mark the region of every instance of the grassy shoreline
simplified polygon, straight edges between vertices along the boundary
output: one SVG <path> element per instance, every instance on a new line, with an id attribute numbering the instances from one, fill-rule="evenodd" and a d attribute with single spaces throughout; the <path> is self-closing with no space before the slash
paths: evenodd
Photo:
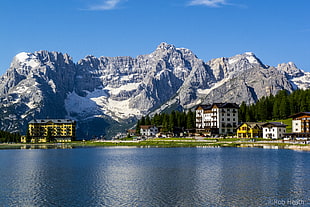
<path id="1" fill-rule="evenodd" d="M 91 147 L 155 147 L 161 148 L 190 147 L 252 147 L 274 149 L 290 149 L 295 150 L 310 151 L 310 144 L 289 143 L 280 141 L 263 140 L 259 139 L 254 141 L 250 139 L 210 139 L 198 140 L 190 138 L 171 138 L 169 139 L 155 139 L 135 141 L 133 140 L 129 140 L 121 141 L 123 140 L 100 141 L 76 141 L 69 143 L 47 143 L 31 144 L 27 143 L 25 144 L 21 143 L 11 144 L 0 144 L 0 149 L 63 149 L 68 148 Z"/>

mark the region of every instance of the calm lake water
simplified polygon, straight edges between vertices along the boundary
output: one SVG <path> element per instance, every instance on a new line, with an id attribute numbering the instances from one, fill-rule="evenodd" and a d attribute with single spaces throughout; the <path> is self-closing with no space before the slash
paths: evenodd
<path id="1" fill-rule="evenodd" d="M 288 206 L 310 206 L 310 153 L 287 150 L 280 150 L 249 148 L 74 148 L 76 149 L 0 150 L 0 206 L 140 206 Z"/>

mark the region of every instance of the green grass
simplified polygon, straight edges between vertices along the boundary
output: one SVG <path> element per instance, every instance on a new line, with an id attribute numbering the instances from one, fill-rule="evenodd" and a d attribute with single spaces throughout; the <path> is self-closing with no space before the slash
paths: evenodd
<path id="1" fill-rule="evenodd" d="M 283 119 L 271 121 L 269 122 L 282 122 L 283 124 L 287 125 L 286 130 L 287 133 L 291 133 L 292 131 L 292 118 L 288 118 L 290 119 Z"/>

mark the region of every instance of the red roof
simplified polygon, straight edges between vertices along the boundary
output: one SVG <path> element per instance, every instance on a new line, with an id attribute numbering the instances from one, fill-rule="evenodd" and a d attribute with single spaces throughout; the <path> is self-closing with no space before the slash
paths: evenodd
<path id="1" fill-rule="evenodd" d="M 149 129 L 155 127 L 154 125 L 141 125 L 140 128 L 145 129 Z"/>

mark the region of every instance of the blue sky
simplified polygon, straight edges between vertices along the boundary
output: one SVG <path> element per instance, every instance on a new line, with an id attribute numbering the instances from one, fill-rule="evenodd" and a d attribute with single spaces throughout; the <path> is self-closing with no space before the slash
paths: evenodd
<path id="1" fill-rule="evenodd" d="M 310 0 L 304 0 L 26 0 L 0 0 L 0 74 L 3 74 L 9 67 L 12 59 L 18 52 L 32 52 L 40 50 L 57 51 L 69 54 L 75 62 L 89 54 L 96 56 L 133 56 L 152 53 L 161 42 L 166 42 L 173 45 L 190 49 L 201 59 L 205 61 L 219 57 L 228 57 L 251 51 L 266 64 L 275 66 L 279 63 L 293 61 L 299 68 L 310 72 Z"/>

